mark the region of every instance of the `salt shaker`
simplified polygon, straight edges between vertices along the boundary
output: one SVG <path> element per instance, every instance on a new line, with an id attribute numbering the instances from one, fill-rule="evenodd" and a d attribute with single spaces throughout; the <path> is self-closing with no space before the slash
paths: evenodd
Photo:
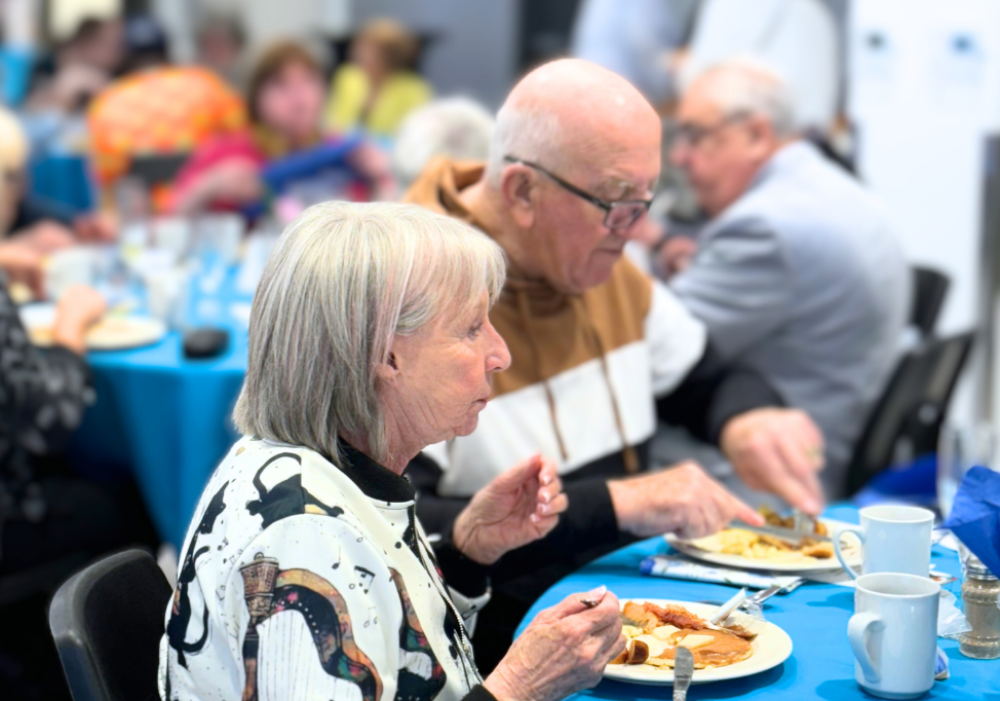
<path id="1" fill-rule="evenodd" d="M 962 598 L 965 615 L 972 630 L 960 635 L 960 652 L 967 657 L 979 659 L 1000 659 L 1000 608 L 997 601 L 1000 596 L 1000 580 L 995 576 L 975 557 L 970 557 L 965 566 L 965 577 L 962 587 Z"/>

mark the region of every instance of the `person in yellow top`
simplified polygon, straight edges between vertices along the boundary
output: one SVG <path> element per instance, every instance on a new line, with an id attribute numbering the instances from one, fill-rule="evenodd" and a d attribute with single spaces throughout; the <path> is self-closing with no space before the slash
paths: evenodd
<path id="1" fill-rule="evenodd" d="M 349 62 L 335 72 L 326 111 L 326 125 L 335 131 L 344 132 L 360 127 L 377 136 L 392 136 L 403 119 L 411 110 L 424 104 L 432 98 L 433 92 L 429 84 L 412 69 L 420 47 L 418 39 L 399 22 L 386 18 L 371 20 L 359 32 L 352 43 Z"/>

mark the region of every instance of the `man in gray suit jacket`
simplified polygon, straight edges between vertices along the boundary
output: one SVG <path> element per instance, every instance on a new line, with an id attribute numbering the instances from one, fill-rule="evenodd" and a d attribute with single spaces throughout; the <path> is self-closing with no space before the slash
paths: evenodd
<path id="1" fill-rule="evenodd" d="M 683 271 L 671 280 L 673 290 L 708 327 L 712 344 L 725 358 L 759 371 L 791 406 L 804 409 L 824 432 L 826 468 L 820 478 L 829 498 L 842 495 L 852 448 L 894 365 L 910 302 L 910 273 L 889 220 L 877 202 L 856 180 L 795 135 L 791 96 L 779 78 L 762 66 L 730 61 L 705 73 L 690 84 L 678 109 L 679 136 L 671 155 L 674 163 L 685 170 L 709 222 L 697 238 L 697 252 Z M 773 480 L 787 482 L 784 492 L 809 484 L 774 476 Z M 773 487 L 765 477 L 747 485 L 754 488 Z"/>

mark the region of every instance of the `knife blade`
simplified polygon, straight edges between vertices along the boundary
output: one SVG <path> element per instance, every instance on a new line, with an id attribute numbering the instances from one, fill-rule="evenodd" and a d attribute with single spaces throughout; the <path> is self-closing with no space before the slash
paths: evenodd
<path id="1" fill-rule="evenodd" d="M 688 691 L 694 671 L 693 656 L 691 652 L 688 648 L 682 646 L 678 646 L 675 651 L 674 668 L 673 697 L 673 701 L 686 701 Z"/>
<path id="2" fill-rule="evenodd" d="M 773 536 L 797 545 L 801 543 L 804 538 L 808 538 L 816 541 L 827 542 L 833 542 L 831 537 L 811 533 L 807 534 L 799 533 L 793 529 L 768 525 L 762 526 L 754 526 L 735 519 L 730 525 L 731 528 L 736 528 L 749 531 L 760 534 Z"/>

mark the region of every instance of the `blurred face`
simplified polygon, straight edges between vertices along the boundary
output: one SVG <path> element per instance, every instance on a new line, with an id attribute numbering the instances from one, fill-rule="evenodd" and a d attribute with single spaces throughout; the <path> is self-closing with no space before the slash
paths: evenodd
<path id="1" fill-rule="evenodd" d="M 759 117 L 738 115 L 726 116 L 695 84 L 684 97 L 677 114 L 678 134 L 671 151 L 671 160 L 674 165 L 684 170 L 703 211 L 711 217 L 717 216 L 744 193 L 761 165 L 772 155 L 777 145 L 768 123 Z"/>
<path id="2" fill-rule="evenodd" d="M 293 143 L 301 142 L 311 137 L 319 126 L 325 93 L 322 77 L 310 67 L 298 62 L 293 62 L 286 65 L 275 75 L 263 85 L 257 97 L 257 110 L 263 123 L 285 136 Z"/>
<path id="3" fill-rule="evenodd" d="M 89 64 L 106 71 L 112 72 L 118 69 L 125 56 L 124 29 L 122 22 L 116 19 L 112 19 L 101 22 L 99 29 L 81 50 L 83 59 Z"/>
<path id="4" fill-rule="evenodd" d="M 198 48 L 199 56 L 199 63 L 221 71 L 226 71 L 238 61 L 241 51 L 239 43 L 230 33 L 220 28 L 211 28 L 200 35 Z"/>
<path id="5" fill-rule="evenodd" d="M 479 412 L 485 407 L 490 396 L 492 374 L 508 368 L 510 357 L 505 343 L 490 323 L 488 316 L 488 298 L 485 291 L 476 302 L 448 312 L 413 335 L 395 337 L 392 346 L 392 360 L 396 367 L 385 371 L 381 377 L 380 392 L 387 419 L 422 446 L 470 434 L 477 426 Z"/>
<path id="6" fill-rule="evenodd" d="M 608 215 L 607 210 L 572 191 L 549 176 L 536 170 L 533 175 L 537 188 L 537 197 L 533 212 L 533 225 L 528 235 L 538 243 L 532 247 L 548 260 L 542 264 L 545 276 L 557 289 L 572 293 L 578 293 L 605 282 L 621 257 L 625 244 L 642 232 L 646 214 L 624 224 L 617 222 L 618 215 Z M 645 139 L 631 139 L 632 144 L 594 150 L 588 154 L 588 162 L 550 172 L 561 180 L 608 204 L 650 199 L 660 170 L 659 130 Z"/>

